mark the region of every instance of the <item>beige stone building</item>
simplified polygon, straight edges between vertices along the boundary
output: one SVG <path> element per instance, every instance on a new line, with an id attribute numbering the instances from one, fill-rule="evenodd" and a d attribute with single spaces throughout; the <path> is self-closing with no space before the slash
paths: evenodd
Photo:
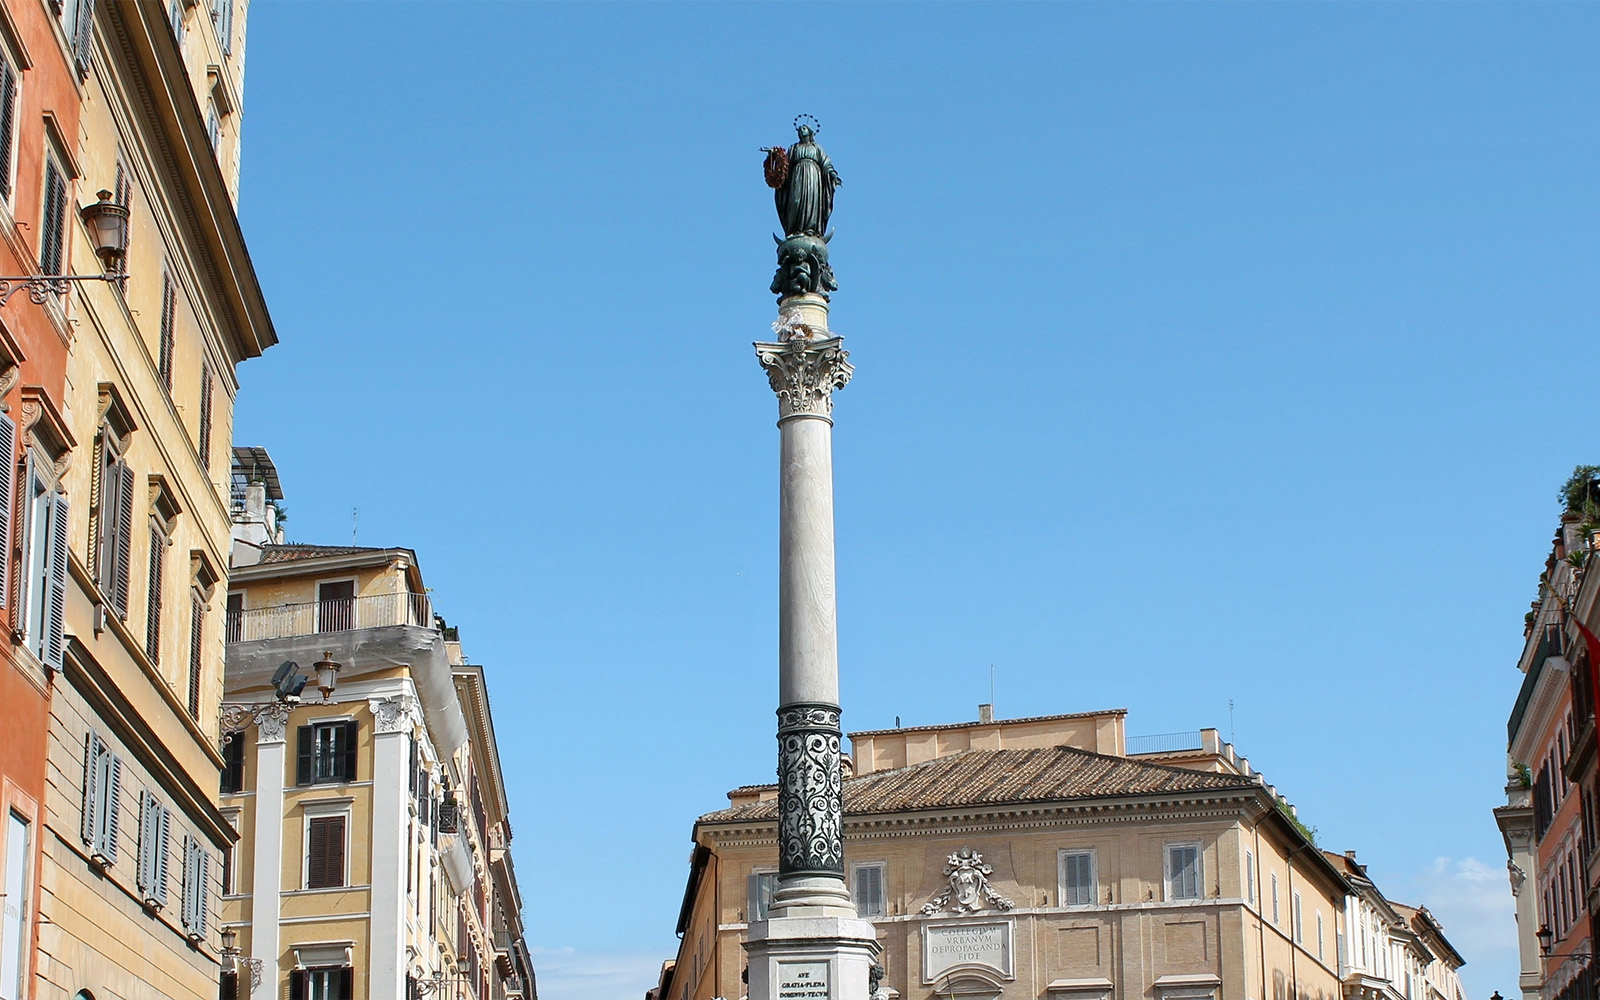
<path id="1" fill-rule="evenodd" d="M 228 602 L 223 813 L 241 834 L 238 846 L 222 864 L 222 922 L 237 934 L 241 955 L 236 994 L 262 1000 L 378 1000 L 435 995 L 453 1000 L 534 997 L 532 967 L 522 935 L 520 898 L 510 857 L 511 830 L 483 667 L 467 663 L 455 631 L 435 615 L 415 554 L 408 549 L 283 544 L 275 523 L 276 473 L 262 449 L 237 449 L 236 539 Z M 298 699 L 282 697 L 295 676 L 309 679 Z"/>
<path id="2" fill-rule="evenodd" d="M 41 224 L 53 234 L 49 262 L 68 275 L 105 274 L 78 207 L 104 197 L 128 209 L 130 239 L 113 281 L 85 281 L 47 302 L 69 353 L 61 398 L 25 392 L 20 415 L 28 445 L 15 481 L 17 568 L 10 624 L 50 674 L 48 772 L 33 995 L 39 1000 L 116 996 L 213 1000 L 223 959 L 216 919 L 219 862 L 235 835 L 217 805 L 217 711 L 222 692 L 224 585 L 230 534 L 227 487 L 236 366 L 277 342 L 235 213 L 246 6 L 243 0 L 165 3 L 65 0 L 49 5 L 54 36 L 37 42 L 70 53 L 77 74 L 76 110 L 44 109 L 54 126 L 43 170 L 58 213 Z"/>
<path id="3" fill-rule="evenodd" d="M 846 858 L 857 912 L 877 925 L 884 974 L 880 997 L 1031 1000 L 1329 1000 L 1350 994 L 1340 953 L 1350 880 L 1312 844 L 1290 807 L 1213 731 L 1145 741 L 1130 754 L 1121 710 L 1023 719 L 852 733 L 853 769 L 844 790 Z M 659 1000 L 705 1000 L 742 997 L 743 937 L 752 916 L 763 916 L 776 873 L 776 787 L 750 786 L 732 791 L 728 808 L 702 816 L 695 826 L 691 873 L 677 924 L 683 944 L 652 994 Z M 1388 995 L 1423 1000 L 1421 992 Z"/>

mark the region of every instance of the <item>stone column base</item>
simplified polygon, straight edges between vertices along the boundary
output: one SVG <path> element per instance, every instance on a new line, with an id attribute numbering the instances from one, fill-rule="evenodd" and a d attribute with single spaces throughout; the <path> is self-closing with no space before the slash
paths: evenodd
<path id="1" fill-rule="evenodd" d="M 872 923 L 852 917 L 784 916 L 751 923 L 745 945 L 748 961 L 748 1000 L 870 1000 L 869 974 L 880 948 Z"/>

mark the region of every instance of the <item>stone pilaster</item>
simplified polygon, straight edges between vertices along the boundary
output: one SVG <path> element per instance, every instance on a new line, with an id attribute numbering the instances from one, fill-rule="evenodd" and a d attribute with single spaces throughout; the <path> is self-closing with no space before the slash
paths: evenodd
<path id="1" fill-rule="evenodd" d="M 276 1000 L 278 988 L 278 957 L 282 946 L 280 933 L 285 780 L 286 770 L 286 738 L 291 705 L 277 703 L 252 708 L 241 720 L 235 706 L 223 706 L 224 738 L 237 738 L 252 719 L 257 726 L 254 810 L 255 831 L 248 940 L 242 942 L 248 955 L 262 961 L 271 974 L 251 978 L 250 1000 Z"/>
<path id="2" fill-rule="evenodd" d="M 405 948 L 406 870 L 408 823 L 408 776 L 410 742 L 420 721 L 420 710 L 415 698 L 405 695 L 368 700 L 373 717 L 371 879 L 370 997 L 405 996 L 406 952 Z"/>

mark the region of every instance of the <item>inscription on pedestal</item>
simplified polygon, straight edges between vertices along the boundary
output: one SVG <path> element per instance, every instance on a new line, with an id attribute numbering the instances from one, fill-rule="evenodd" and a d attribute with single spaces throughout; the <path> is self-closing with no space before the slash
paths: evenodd
<path id="1" fill-rule="evenodd" d="M 819 962 L 778 962 L 778 1000 L 826 1000 L 829 996 L 829 963 Z"/>
<path id="2" fill-rule="evenodd" d="M 977 966 L 989 969 L 1008 979 L 1012 977 L 1012 924 L 1008 921 L 986 923 L 958 924 L 929 923 L 923 927 L 923 978 L 925 982 L 932 982 L 951 969 L 963 966 Z"/>

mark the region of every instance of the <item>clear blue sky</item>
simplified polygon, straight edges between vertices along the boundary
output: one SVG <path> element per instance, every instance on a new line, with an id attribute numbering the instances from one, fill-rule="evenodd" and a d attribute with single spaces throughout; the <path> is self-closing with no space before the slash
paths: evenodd
<path id="1" fill-rule="evenodd" d="M 1004 717 L 1126 706 L 1134 735 L 1218 726 L 1297 804 L 1325 847 L 1356 850 L 1392 898 L 1433 906 L 1463 953 L 1470 996 L 1517 988 L 1503 848 L 1494 824 L 1522 623 L 1556 518 L 1555 489 L 1575 463 L 1600 461 L 1590 384 L 1596 371 L 1600 9 L 1592 5 L 527 6 L 256 2 L 250 16 L 242 217 L 283 343 L 243 369 L 237 440 L 270 448 L 289 495 L 293 541 L 344 543 L 358 506 L 361 543 L 414 546 L 441 609 L 489 672 L 530 928 L 547 1000 L 638 997 L 671 952 L 693 818 L 774 768 L 776 408 L 749 345 L 771 322 L 774 213 L 756 147 L 789 140 L 795 113 L 812 112 L 844 181 L 836 207 L 834 323 L 859 369 L 835 411 L 841 655 L 847 728 L 974 719 L 994 664 Z"/>

